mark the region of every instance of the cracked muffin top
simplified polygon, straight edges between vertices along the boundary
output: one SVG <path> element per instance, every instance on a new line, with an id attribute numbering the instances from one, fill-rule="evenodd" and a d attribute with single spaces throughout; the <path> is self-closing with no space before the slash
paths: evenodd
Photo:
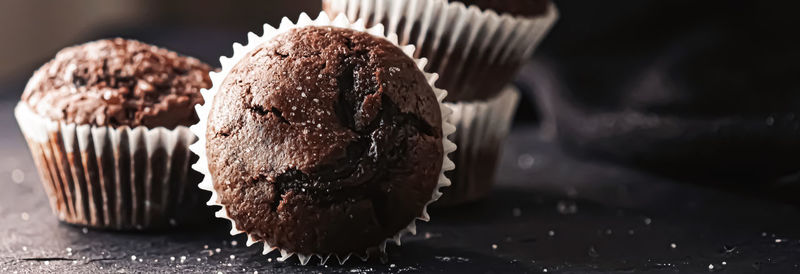
<path id="1" fill-rule="evenodd" d="M 500 14 L 506 13 L 519 16 L 535 16 L 543 14 L 547 12 L 550 0 L 447 0 L 450 2 L 461 2 L 468 6 L 471 5 L 476 5 L 482 10 L 493 10 Z"/>
<path id="2" fill-rule="evenodd" d="M 50 61 L 37 70 L 29 81 L 21 98 L 37 114 L 50 119 L 70 123 L 117 127 L 126 126 L 132 127 L 143 126 L 150 128 L 161 127 L 172 128 L 191 125 L 199 121 L 193 106 L 204 102 L 199 92 L 201 88 L 210 88 L 212 84 L 208 74 L 212 67 L 194 58 L 182 56 L 168 50 L 136 41 L 117 38 L 96 41 L 63 49 Z"/>
<path id="3" fill-rule="evenodd" d="M 302 254 L 332 254 L 362 253 L 396 234 L 422 213 L 423 207 L 430 201 L 442 169 L 442 122 L 439 104 L 431 87 L 412 59 L 404 54 L 400 48 L 381 38 L 353 30 L 328 27 L 304 27 L 280 34 L 253 50 L 237 63 L 225 78 L 213 100 L 206 133 L 209 168 L 219 200 L 238 229 L 277 248 Z"/>

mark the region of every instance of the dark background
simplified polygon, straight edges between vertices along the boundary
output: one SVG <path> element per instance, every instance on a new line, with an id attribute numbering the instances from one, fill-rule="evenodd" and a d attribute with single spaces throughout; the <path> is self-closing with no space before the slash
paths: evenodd
<path id="1" fill-rule="evenodd" d="M 471 272 L 658 273 L 718 271 L 732 273 L 789 273 L 798 271 L 800 235 L 796 194 L 800 151 L 800 115 L 794 115 L 800 104 L 800 39 L 795 37 L 800 25 L 794 1 L 698 1 L 676 0 L 556 1 L 561 17 L 514 83 L 524 92 L 512 135 L 506 145 L 496 189 L 486 201 L 455 208 L 433 210 L 433 223 L 420 225 L 420 235 L 408 239 L 402 248 L 390 247 L 390 266 L 375 262 L 326 267 L 298 267 L 295 262 L 280 264 L 265 261 L 256 248 L 243 248 L 244 239 L 227 237 L 225 224 L 211 220 L 208 227 L 160 233 L 138 234 L 89 231 L 57 223 L 50 213 L 28 152 L 15 124 L 11 111 L 31 73 L 63 47 L 110 36 L 132 38 L 194 56 L 217 67 L 219 55 L 231 55 L 231 43 L 245 41 L 248 30 L 259 33 L 263 23 L 277 25 L 284 15 L 295 21 L 301 10 L 315 15 L 321 6 L 317 0 L 277 1 L 252 0 L 236 1 L 76 0 L 72 1 L 12 0 L 0 2 L 0 150 L 0 248 L 1 272 L 48 272 L 171 271 L 276 272 Z M 183 255 L 199 261 L 183 264 L 169 260 Z M 218 247 L 223 251 L 201 256 Z"/>

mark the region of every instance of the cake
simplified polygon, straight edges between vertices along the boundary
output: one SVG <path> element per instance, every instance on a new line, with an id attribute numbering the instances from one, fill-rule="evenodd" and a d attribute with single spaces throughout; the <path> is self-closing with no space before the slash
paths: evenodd
<path id="1" fill-rule="evenodd" d="M 399 47 L 380 37 L 347 28 L 307 26 L 283 32 L 247 52 L 225 75 L 211 104 L 205 136 L 209 170 L 218 202 L 237 230 L 248 234 L 251 241 L 264 242 L 270 247 L 292 254 L 348 257 L 351 253 L 362 254 L 375 249 L 405 229 L 416 219 L 426 217 L 425 206 L 432 201 L 443 171 L 443 120 L 439 102 L 426 76 Z"/>
<path id="2" fill-rule="evenodd" d="M 194 214 L 180 209 L 201 207 L 203 198 L 193 185 L 200 181 L 199 174 L 190 170 L 191 155 L 188 147 L 196 138 L 187 127 L 199 121 L 193 106 L 204 102 L 199 90 L 212 86 L 208 74 L 212 67 L 194 58 L 183 56 L 168 50 L 136 41 L 118 38 L 95 41 L 64 49 L 34 73 L 27 85 L 20 101 L 15 110 L 15 114 L 35 160 L 53 209 L 60 219 L 68 223 L 106 229 L 130 230 L 162 228 L 177 225 Z"/>

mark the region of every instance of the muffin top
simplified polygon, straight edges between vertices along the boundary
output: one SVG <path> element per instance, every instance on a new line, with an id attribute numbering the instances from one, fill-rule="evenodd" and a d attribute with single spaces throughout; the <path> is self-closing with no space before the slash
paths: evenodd
<path id="1" fill-rule="evenodd" d="M 193 107 L 204 102 L 198 90 L 212 87 L 208 74 L 212 67 L 194 58 L 182 56 L 168 50 L 136 41 L 117 38 L 96 41 L 63 49 L 50 61 L 37 70 L 26 86 L 22 99 L 35 113 L 53 120 L 70 123 L 117 127 L 126 126 L 132 127 L 143 126 L 150 128 L 160 127 L 173 128 L 180 125 L 188 126 L 199 121 Z"/>
<path id="2" fill-rule="evenodd" d="M 450 2 L 461 2 L 468 6 L 471 5 L 475 5 L 484 10 L 493 10 L 498 13 L 507 13 L 518 16 L 535 16 L 543 14 L 547 11 L 550 1 L 548 0 L 447 0 Z"/>
<path id="3" fill-rule="evenodd" d="M 221 85 L 211 107 L 206 135 L 209 168 L 219 200 L 238 229 L 275 247 L 303 254 L 344 254 L 363 251 L 396 234 L 422 213 L 423 208 L 430 200 L 441 172 L 443 152 L 440 106 L 430 85 L 413 60 L 388 41 L 362 32 L 332 27 L 305 27 L 282 33 L 250 52 L 234 66 Z"/>

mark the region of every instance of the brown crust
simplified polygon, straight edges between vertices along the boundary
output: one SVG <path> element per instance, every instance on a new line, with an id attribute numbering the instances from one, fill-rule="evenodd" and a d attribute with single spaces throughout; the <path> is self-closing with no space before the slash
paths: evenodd
<path id="1" fill-rule="evenodd" d="M 365 251 L 397 233 L 422 213 L 423 206 L 430 200 L 441 172 L 443 152 L 440 108 L 432 89 L 416 64 L 397 47 L 385 40 L 365 33 L 336 28 L 306 27 L 281 34 L 254 50 L 235 66 L 222 84 L 212 106 L 207 135 L 207 154 L 215 188 L 237 228 L 275 247 L 303 254 L 342 254 Z"/>
<path id="2" fill-rule="evenodd" d="M 197 122 L 197 116 L 194 111 L 194 105 L 203 102 L 198 90 L 202 88 L 210 88 L 211 83 L 208 73 L 211 67 L 194 58 L 181 56 L 174 52 L 136 41 L 118 38 L 96 41 L 63 49 L 51 60 L 34 73 L 21 98 L 37 113 L 50 119 L 71 123 L 118 127 L 123 126 L 135 127 L 137 126 L 173 128 L 180 125 L 188 126 Z"/>

